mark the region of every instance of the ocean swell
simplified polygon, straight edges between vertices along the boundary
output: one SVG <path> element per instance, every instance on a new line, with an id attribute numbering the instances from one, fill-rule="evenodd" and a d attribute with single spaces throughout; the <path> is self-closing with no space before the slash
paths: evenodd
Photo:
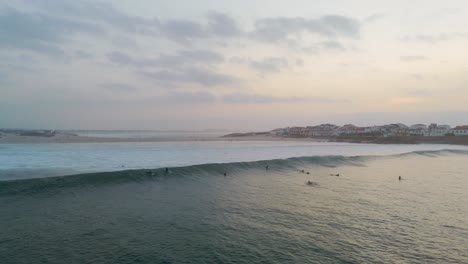
<path id="1" fill-rule="evenodd" d="M 65 176 L 38 178 L 14 180 L 0 181 L 0 196 L 22 195 L 48 193 L 47 194 L 63 192 L 71 188 L 82 188 L 92 186 L 108 185 L 135 182 L 142 182 L 170 177 L 209 176 L 223 176 L 225 172 L 229 175 L 233 175 L 245 172 L 251 170 L 264 170 L 268 165 L 268 169 L 274 171 L 299 170 L 303 167 L 313 165 L 328 167 L 336 167 L 345 165 L 364 166 L 369 160 L 390 157 L 404 157 L 412 155 L 419 155 L 431 157 L 446 155 L 468 155 L 468 150 L 448 150 L 424 151 L 415 151 L 401 154 L 385 156 L 374 155 L 360 156 L 322 156 L 296 157 L 285 159 L 278 159 L 247 162 L 219 163 L 212 163 L 179 167 L 150 169 L 126 170 L 111 172 L 88 173 Z"/>

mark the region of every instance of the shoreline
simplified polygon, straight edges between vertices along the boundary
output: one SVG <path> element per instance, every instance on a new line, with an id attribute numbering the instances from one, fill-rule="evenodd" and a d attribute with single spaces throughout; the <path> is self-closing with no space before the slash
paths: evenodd
<path id="1" fill-rule="evenodd" d="M 316 137 L 312 138 L 298 137 L 287 137 L 275 136 L 264 134 L 252 134 L 236 136 L 206 137 L 146 137 L 136 138 L 130 137 L 126 138 L 114 137 L 92 137 L 75 135 L 63 133 L 58 133 L 51 137 L 35 136 L 28 136 L 11 133 L 4 133 L 0 132 L 0 144 L 48 144 L 59 143 L 63 144 L 74 143 L 131 143 L 178 142 L 238 142 L 261 141 L 288 142 L 322 142 L 366 144 L 440 144 L 463 145 L 468 145 L 468 136 L 420 137 L 367 137 L 359 136 L 337 137 L 330 138 L 326 137 Z"/>
<path id="2" fill-rule="evenodd" d="M 59 134 L 59 133 L 52 137 L 24 136 L 7 133 L 0 133 L 0 144 L 37 144 L 60 143 L 64 144 L 73 143 L 133 143 L 174 142 L 228 142 L 269 141 L 298 142 L 330 142 L 326 139 L 310 138 L 289 138 L 269 136 L 262 135 L 258 136 L 228 137 L 153 137 L 131 138 L 105 137 L 92 137 L 64 134 Z"/>

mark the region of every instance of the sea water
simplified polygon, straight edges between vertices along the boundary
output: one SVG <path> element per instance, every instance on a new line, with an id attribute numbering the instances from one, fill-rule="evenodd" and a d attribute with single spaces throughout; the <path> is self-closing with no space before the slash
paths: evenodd
<path id="1" fill-rule="evenodd" d="M 389 145 L 311 142 L 247 141 L 190 141 L 188 142 L 147 142 L 115 143 L 64 143 L 42 144 L 0 144 L 0 180 L 9 180 L 23 178 L 29 178 L 66 175 L 90 172 L 117 171 L 129 169 L 145 169 L 215 163 L 224 163 L 278 159 L 284 159 L 292 157 L 329 156 L 387 155 L 404 153 L 415 151 L 451 149 L 468 149 L 464 146 L 446 145 Z"/>
<path id="2" fill-rule="evenodd" d="M 0 145 L 0 159 L 2 171 L 0 185 L 0 263 L 468 263 L 468 148 L 444 145 L 376 145 L 282 142 L 181 142 L 177 143 L 148 143 Z M 89 170 L 93 173 L 55 177 L 56 169 L 38 176 L 33 173 L 54 166 L 68 173 L 70 169 L 81 172 Z M 134 167 L 113 168 L 120 163 Z M 311 180 L 315 185 L 306 185 Z"/>

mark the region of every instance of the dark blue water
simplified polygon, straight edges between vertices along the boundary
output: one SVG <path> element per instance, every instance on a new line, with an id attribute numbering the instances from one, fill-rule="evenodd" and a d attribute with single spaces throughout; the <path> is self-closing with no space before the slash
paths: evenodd
<path id="1" fill-rule="evenodd" d="M 163 170 L 140 170 L 0 182 L 0 263 L 468 263 L 468 155 L 462 151 L 435 151 L 392 156 L 326 157 L 314 157 L 258 162 L 218 164 L 173 168 L 168 174 Z M 315 182 L 314 186 L 307 186 L 308 179 Z M 404 180 L 397 181 L 400 174 Z M 271 170 L 265 169 L 267 163 Z M 341 176 L 330 176 L 337 173 Z"/>

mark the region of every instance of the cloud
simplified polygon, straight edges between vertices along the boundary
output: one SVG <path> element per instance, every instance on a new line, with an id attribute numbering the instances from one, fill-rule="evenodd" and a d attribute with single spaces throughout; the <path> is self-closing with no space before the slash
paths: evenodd
<path id="1" fill-rule="evenodd" d="M 276 57 L 269 57 L 265 58 L 261 61 L 256 61 L 254 60 L 249 63 L 250 67 L 259 71 L 263 73 L 268 72 L 278 72 L 282 69 L 288 66 L 288 61 L 286 58 Z"/>
<path id="2" fill-rule="evenodd" d="M 428 58 L 424 56 L 416 55 L 412 55 L 414 56 L 401 56 L 400 59 L 401 60 L 405 62 L 414 62 L 427 60 Z"/>
<path id="3" fill-rule="evenodd" d="M 301 59 L 290 59 L 282 57 L 267 57 L 260 59 L 253 59 L 249 57 L 229 57 L 229 62 L 237 64 L 246 64 L 251 68 L 258 71 L 263 74 L 264 73 L 274 73 L 279 72 L 286 68 L 295 66 L 296 67 L 301 67 L 304 65 L 304 61 Z"/>
<path id="4" fill-rule="evenodd" d="M 318 47 L 322 49 L 332 50 L 339 51 L 345 51 L 346 49 L 340 42 L 333 40 L 329 40 L 331 41 L 326 41 L 318 43 L 317 46 Z"/>
<path id="5" fill-rule="evenodd" d="M 224 56 L 221 54 L 213 51 L 203 50 L 188 50 L 184 51 L 180 51 L 175 55 L 167 55 L 163 54 L 159 56 L 157 60 L 160 65 L 165 66 L 169 66 L 185 64 L 201 63 L 204 64 L 213 64 L 222 63 L 224 60 Z"/>
<path id="6" fill-rule="evenodd" d="M 314 19 L 306 19 L 301 17 L 293 18 L 282 17 L 261 19 L 256 21 L 255 25 L 255 29 L 251 34 L 254 39 L 267 42 L 275 42 L 299 39 L 301 35 L 307 33 L 316 35 L 325 38 L 350 38 L 354 39 L 359 38 L 361 25 L 357 20 L 343 16 L 329 15 Z"/>
<path id="7" fill-rule="evenodd" d="M 365 23 L 372 23 L 382 19 L 385 18 L 385 15 L 380 13 L 376 13 L 378 14 L 374 14 L 369 16 L 362 21 Z"/>
<path id="8" fill-rule="evenodd" d="M 130 38 L 129 36 L 123 35 L 119 35 L 121 36 L 116 36 L 111 38 L 112 45 L 115 47 L 125 49 L 138 49 L 138 45 L 134 38 Z"/>
<path id="9" fill-rule="evenodd" d="M 157 60 L 153 59 L 135 59 L 126 53 L 121 52 L 117 51 L 115 51 L 108 54 L 107 55 L 108 59 L 112 62 L 118 64 L 136 67 L 145 67 L 158 66 Z"/>
<path id="10" fill-rule="evenodd" d="M 0 11 L 0 37 L 0 48 L 7 49 L 23 49 L 51 55 L 60 55 L 64 52 L 60 45 L 65 41 L 67 37 L 76 33 L 84 33 L 94 35 L 102 34 L 103 30 L 97 25 L 87 23 L 52 17 L 38 13 L 27 13 L 18 11 L 12 8 L 5 8 Z"/>
<path id="11" fill-rule="evenodd" d="M 216 97 L 212 93 L 206 92 L 169 92 L 171 93 L 162 94 L 158 96 L 153 96 L 148 98 L 132 99 L 117 99 L 110 102 L 117 104 L 126 104 L 151 105 L 155 105 L 157 102 L 157 105 L 171 104 L 205 104 L 212 103 L 216 101 Z"/>
<path id="12" fill-rule="evenodd" d="M 135 16 L 128 15 L 114 8 L 111 4 L 102 2 L 82 0 L 78 1 L 50 0 L 23 0 L 30 5 L 49 14 L 54 14 L 54 16 L 98 22 L 103 22 L 118 30 L 133 33 L 146 33 L 153 32 L 156 25 L 156 21 Z"/>
<path id="13" fill-rule="evenodd" d="M 284 103 L 303 103 L 307 102 L 324 103 L 330 103 L 345 102 L 341 100 L 337 100 L 325 97 L 300 97 L 296 96 L 286 97 L 279 97 L 266 95 L 256 94 L 234 93 L 223 96 L 223 101 L 227 103 L 240 104 L 244 104 L 248 103 L 259 104 Z"/>
<path id="14" fill-rule="evenodd" d="M 142 59 L 134 58 L 128 54 L 123 52 L 115 51 L 107 54 L 108 59 L 112 62 L 118 64 L 131 66 L 140 68 L 143 67 L 155 67 L 176 68 L 185 65 L 201 65 L 216 64 L 220 63 L 224 61 L 224 56 L 214 51 L 202 50 L 184 50 L 178 52 L 175 54 L 161 54 L 156 58 L 152 58 Z"/>
<path id="15" fill-rule="evenodd" d="M 440 42 L 445 42 L 456 39 L 464 38 L 468 38 L 468 33 L 465 33 L 455 32 L 453 33 L 429 34 L 420 34 L 412 36 L 404 36 L 401 40 L 405 42 L 419 42 L 423 43 L 436 44 Z"/>
<path id="16" fill-rule="evenodd" d="M 235 84 L 241 82 L 237 78 L 217 72 L 209 66 L 223 62 L 225 58 L 220 54 L 212 51 L 202 50 L 184 50 L 171 55 L 165 54 L 161 54 L 158 58 L 140 59 L 134 58 L 128 54 L 116 51 L 112 52 L 107 55 L 109 60 L 114 63 L 126 66 L 134 67 L 138 73 L 157 81 L 165 85 L 173 86 L 184 84 L 193 83 L 204 86 L 211 86 Z"/>
<path id="17" fill-rule="evenodd" d="M 159 24 L 159 28 L 163 34 L 167 37 L 178 42 L 186 43 L 193 39 L 199 39 L 204 38 L 208 36 L 207 32 L 204 29 L 200 24 L 192 21 L 184 20 L 168 20 Z"/>
<path id="18" fill-rule="evenodd" d="M 207 87 L 223 85 L 230 85 L 237 84 L 241 82 L 240 80 L 234 77 L 220 73 L 210 69 L 200 68 L 195 68 L 189 67 L 173 70 L 142 71 L 140 73 L 145 76 L 152 79 L 164 84 L 173 85 L 181 85 L 185 84 L 192 83 Z"/>
<path id="19" fill-rule="evenodd" d="M 127 84 L 117 83 L 103 83 L 98 86 L 107 90 L 115 92 L 132 92 L 136 90 L 136 88 L 132 86 Z"/>
<path id="20" fill-rule="evenodd" d="M 216 97 L 212 94 L 207 92 L 185 92 L 181 93 L 173 93 L 163 96 L 157 98 L 157 100 L 166 103 L 176 103 L 193 104 L 197 104 L 212 103 L 216 101 Z"/>
<path id="21" fill-rule="evenodd" d="M 227 38 L 237 36 L 242 33 L 235 20 L 226 14 L 214 12 L 206 16 L 207 23 L 188 20 L 183 20 L 171 19 L 163 21 L 159 21 L 158 25 L 160 32 L 168 38 L 183 44 L 187 44 L 192 40 L 198 40 L 218 37 L 223 38 Z"/>
<path id="22" fill-rule="evenodd" d="M 76 52 L 75 50 L 75 57 L 79 58 L 80 59 L 90 59 L 94 58 L 94 55 L 91 53 L 81 50 L 77 50 Z"/>
<path id="23" fill-rule="evenodd" d="M 212 33 L 213 35 L 221 37 L 229 37 L 236 36 L 242 33 L 241 29 L 238 26 L 235 20 L 226 14 L 224 13 L 214 12 L 212 13 L 211 13 L 207 16 L 209 21 L 208 24 L 208 31 Z"/>
<path id="24" fill-rule="evenodd" d="M 234 38 L 245 42 L 248 32 L 239 26 L 236 20 L 228 14 L 219 12 L 212 12 L 197 20 L 145 18 L 127 14 L 119 10 L 110 2 L 99 2 L 86 0 L 78 1 L 46 0 L 22 0 L 27 5 L 17 5 L 28 11 L 17 11 L 11 8 L 3 10 L 0 14 L 0 22 L 4 25 L 14 25 L 1 28 L 2 38 L 0 42 L 0 48 L 21 48 L 49 54 L 63 54 L 65 46 L 64 41 L 79 33 L 93 34 L 119 48 L 135 48 L 139 47 L 131 34 L 140 34 L 146 37 L 170 40 L 185 46 L 192 45 L 193 41 L 212 41 L 210 45 L 223 45 L 225 40 Z M 355 39 L 359 37 L 361 25 L 359 21 L 348 17 L 335 15 L 329 15 L 314 19 L 281 17 L 260 19 L 255 22 L 254 29 L 250 34 L 254 40 L 271 43 L 283 41 L 292 46 L 300 45 L 302 35 L 314 35 L 324 39 L 323 48 L 336 49 L 343 46 L 337 39 L 344 38 Z M 108 36 L 112 33 L 118 36 Z"/>

